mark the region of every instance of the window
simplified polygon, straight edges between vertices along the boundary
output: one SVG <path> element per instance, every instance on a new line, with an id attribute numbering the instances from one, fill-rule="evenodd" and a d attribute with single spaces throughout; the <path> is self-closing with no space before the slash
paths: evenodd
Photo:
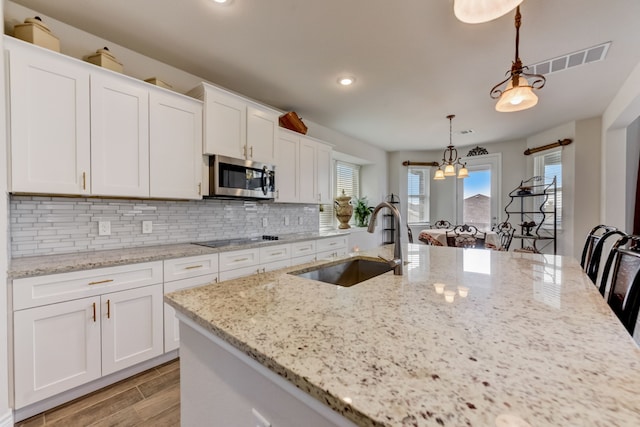
<path id="1" fill-rule="evenodd" d="M 539 155 L 534 158 L 534 172 L 536 176 L 544 176 L 544 184 L 550 184 L 556 177 L 556 184 L 557 188 L 556 199 L 557 206 L 555 206 L 556 210 L 557 224 L 558 228 L 561 228 L 562 222 L 562 172 L 561 151 L 560 150 Z M 552 195 L 544 206 L 544 211 L 552 213 L 554 208 L 553 204 L 554 202 Z M 551 227 L 553 226 L 553 217 L 546 216 L 545 225 Z"/>
<path id="2" fill-rule="evenodd" d="M 334 161 L 334 181 L 335 185 L 333 189 L 334 196 L 341 195 L 343 190 L 346 195 L 352 196 L 352 202 L 355 203 L 355 199 L 360 197 L 359 185 L 360 177 L 360 166 L 356 164 L 340 161 Z M 325 229 L 336 228 L 338 222 L 335 216 L 334 207 L 333 203 L 328 205 L 323 205 L 323 209 L 320 213 L 320 228 Z M 349 224 L 355 224 L 355 219 L 353 215 Z"/>
<path id="3" fill-rule="evenodd" d="M 426 167 L 421 167 L 409 166 L 407 178 L 407 224 L 424 224 L 429 222 L 429 181 L 431 173 L 430 168 Z"/>

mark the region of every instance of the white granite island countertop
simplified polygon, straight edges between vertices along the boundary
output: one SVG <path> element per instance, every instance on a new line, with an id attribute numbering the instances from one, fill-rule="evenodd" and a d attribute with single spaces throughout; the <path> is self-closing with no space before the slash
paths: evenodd
<path id="1" fill-rule="evenodd" d="M 405 275 L 396 277 L 390 272 L 347 288 L 285 274 L 297 267 L 169 294 L 164 299 L 186 317 L 227 342 L 360 426 L 498 426 L 503 418 L 514 417 L 534 426 L 640 426 L 640 351 L 574 258 L 407 244 Z M 466 298 L 457 293 L 452 304 L 435 291 L 434 283 L 446 284 L 446 290 L 457 291 L 459 285 L 469 289 Z M 390 245 L 367 255 L 391 257 Z"/>

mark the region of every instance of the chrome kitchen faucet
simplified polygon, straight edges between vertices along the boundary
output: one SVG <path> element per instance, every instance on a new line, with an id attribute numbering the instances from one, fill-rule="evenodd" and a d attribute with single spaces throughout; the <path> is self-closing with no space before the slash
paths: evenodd
<path id="1" fill-rule="evenodd" d="M 400 240 L 401 220 L 400 213 L 396 207 L 388 202 L 384 201 L 375 207 L 372 213 L 368 228 L 368 233 L 373 233 L 375 229 L 376 218 L 379 210 L 383 208 L 388 208 L 392 213 L 395 219 L 394 246 L 394 259 L 390 260 L 387 260 L 390 266 L 394 268 L 394 275 L 403 275 L 403 264 L 404 266 L 402 251 L 402 246 Z"/>

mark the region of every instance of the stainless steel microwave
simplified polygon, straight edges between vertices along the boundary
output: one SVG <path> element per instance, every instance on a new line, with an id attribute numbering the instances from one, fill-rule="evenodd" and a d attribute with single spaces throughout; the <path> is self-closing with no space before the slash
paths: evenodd
<path id="1" fill-rule="evenodd" d="M 274 199 L 276 190 L 275 166 L 250 160 L 237 159 L 225 156 L 216 155 L 209 158 L 209 196 L 218 197 L 230 197 L 258 199 Z"/>

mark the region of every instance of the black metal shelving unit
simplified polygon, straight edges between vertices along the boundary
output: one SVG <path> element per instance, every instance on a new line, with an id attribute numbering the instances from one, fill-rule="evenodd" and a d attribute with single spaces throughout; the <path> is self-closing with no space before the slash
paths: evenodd
<path id="1" fill-rule="evenodd" d="M 383 215 L 383 244 L 391 244 L 395 242 L 395 220 L 393 214 L 389 213 L 389 209 L 386 209 Z M 398 196 L 392 194 L 386 197 L 386 201 L 393 205 L 399 205 L 400 202 Z"/>
<path id="2" fill-rule="evenodd" d="M 507 216 L 506 221 L 514 220 L 520 221 L 512 226 L 520 228 L 520 233 L 514 234 L 513 238 L 521 240 L 521 248 L 529 248 L 537 253 L 541 253 L 546 249 L 552 249 L 555 256 L 557 249 L 557 190 L 556 177 L 550 182 L 546 183 L 543 176 L 535 176 L 526 180 L 521 181 L 520 185 L 509 193 L 510 201 L 504 209 Z"/>

